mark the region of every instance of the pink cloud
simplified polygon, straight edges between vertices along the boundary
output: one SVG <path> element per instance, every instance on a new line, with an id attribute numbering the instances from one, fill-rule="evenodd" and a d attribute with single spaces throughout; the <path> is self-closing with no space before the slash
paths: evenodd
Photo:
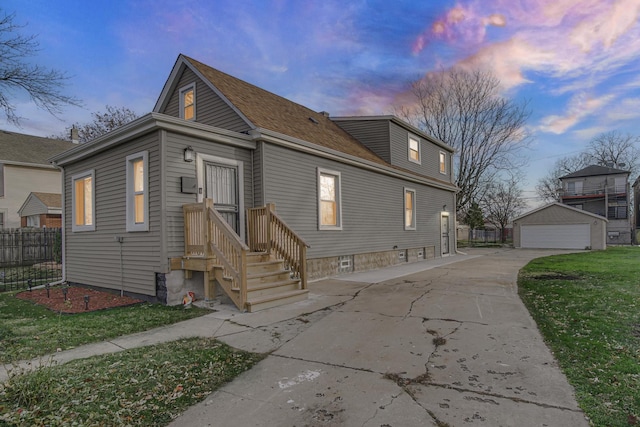
<path id="1" fill-rule="evenodd" d="M 624 81 L 612 79 L 621 68 L 640 59 L 640 0 L 521 0 L 516 2 L 509 0 L 466 0 L 448 10 L 415 39 L 421 43 L 414 43 L 413 53 L 418 54 L 428 46 L 427 40 L 437 40 L 458 48 L 458 52 L 464 55 L 454 62 L 446 64 L 445 68 L 457 66 L 465 68 L 490 70 L 501 82 L 505 91 L 532 82 L 527 73 L 531 72 L 552 77 L 555 85 L 546 89 L 552 94 L 585 93 L 605 81 L 614 83 L 609 98 L 586 98 L 582 95 L 574 97 L 562 114 L 546 116 L 538 128 L 544 132 L 562 133 L 579 124 L 582 120 L 601 108 L 601 103 L 622 96 Z M 488 26 L 503 28 L 502 39 L 493 42 L 487 39 L 486 30 Z M 407 100 L 409 96 L 401 94 L 395 100 Z"/>
<path id="2" fill-rule="evenodd" d="M 585 93 L 580 93 L 572 98 L 564 115 L 550 115 L 542 119 L 538 130 L 549 133 L 562 134 L 580 122 L 584 118 L 597 113 L 605 106 L 611 103 L 615 96 L 611 95 L 606 95 L 599 97 L 592 97 Z"/>
<path id="3" fill-rule="evenodd" d="M 587 53 L 591 51 L 598 45 L 608 49 L 624 34 L 628 32 L 637 21 L 640 5 L 637 0 L 622 0 L 615 3 L 600 14 L 595 16 L 591 16 L 577 24 L 572 30 L 570 34 L 570 40 L 576 45 L 580 47 L 583 52 Z"/>
<path id="4" fill-rule="evenodd" d="M 450 43 L 474 44 L 481 43 L 485 38 L 487 26 L 493 26 L 502 27 L 506 25 L 507 20 L 505 16 L 501 14 L 493 14 L 484 16 L 476 12 L 473 6 L 465 7 L 458 5 L 447 11 L 444 15 L 434 22 L 422 33 L 417 36 L 412 46 L 412 54 L 419 54 L 428 44 L 428 40 L 435 39 L 440 39 Z"/>

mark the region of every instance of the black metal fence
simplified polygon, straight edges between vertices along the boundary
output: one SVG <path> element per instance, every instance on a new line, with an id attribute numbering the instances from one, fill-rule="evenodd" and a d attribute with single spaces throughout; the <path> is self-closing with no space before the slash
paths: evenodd
<path id="1" fill-rule="evenodd" d="M 502 235 L 500 229 L 476 229 L 468 230 L 469 234 L 468 241 L 472 244 L 503 243 L 511 243 L 513 240 L 513 232 L 512 228 L 508 228 L 504 230 L 504 235 Z"/>
<path id="2" fill-rule="evenodd" d="M 61 228 L 20 228 L 18 229 L 8 229 L 0 230 L 0 292 L 21 289 L 57 281 L 62 279 L 61 256 Z"/>

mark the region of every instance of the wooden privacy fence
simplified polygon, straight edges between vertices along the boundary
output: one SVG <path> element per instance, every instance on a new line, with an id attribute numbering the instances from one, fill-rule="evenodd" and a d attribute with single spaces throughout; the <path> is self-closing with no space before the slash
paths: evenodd
<path id="1" fill-rule="evenodd" d="M 0 291 L 25 288 L 30 284 L 34 286 L 42 283 L 56 281 L 62 278 L 61 265 L 61 228 L 20 228 L 18 229 L 8 229 L 0 230 Z"/>
<path id="2" fill-rule="evenodd" d="M 251 251 L 264 251 L 268 253 L 274 253 L 275 257 L 284 261 L 286 266 L 288 266 L 293 276 L 300 279 L 302 289 L 307 289 L 306 258 L 306 248 L 310 246 L 289 227 L 286 224 L 276 213 L 274 204 L 268 204 L 264 207 L 253 208 L 247 210 L 247 229 L 249 247 Z"/>

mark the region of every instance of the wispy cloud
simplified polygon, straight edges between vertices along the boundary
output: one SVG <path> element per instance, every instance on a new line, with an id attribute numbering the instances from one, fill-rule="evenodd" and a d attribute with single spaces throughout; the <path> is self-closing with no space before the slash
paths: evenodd
<path id="1" fill-rule="evenodd" d="M 565 114 L 561 115 L 550 115 L 542 119 L 538 129 L 539 131 L 557 134 L 562 134 L 572 128 L 582 120 L 600 111 L 613 100 L 614 95 L 607 95 L 600 97 L 592 97 L 585 93 L 580 93 L 573 97 L 569 103 Z"/>
<path id="2" fill-rule="evenodd" d="M 621 74 L 632 62 L 640 60 L 640 28 L 639 24 L 640 0 L 613 0 L 609 2 L 598 0 L 524 0 L 517 2 L 507 0 L 471 1 L 460 2 L 426 25 L 426 29 L 414 39 L 412 54 L 434 54 L 436 43 L 459 48 L 459 56 L 447 65 L 491 70 L 501 82 L 505 90 L 516 90 L 520 87 L 543 79 L 548 79 L 545 88 L 550 96 L 573 95 L 564 112 L 544 117 L 537 128 L 542 131 L 561 134 L 572 128 L 614 99 L 613 95 L 589 98 L 585 93 L 603 92 L 616 93 L 619 86 L 639 85 L 637 78 L 621 78 Z M 611 113 L 609 118 L 622 117 L 622 113 Z M 497 28 L 491 33 L 487 33 L 490 27 Z"/>

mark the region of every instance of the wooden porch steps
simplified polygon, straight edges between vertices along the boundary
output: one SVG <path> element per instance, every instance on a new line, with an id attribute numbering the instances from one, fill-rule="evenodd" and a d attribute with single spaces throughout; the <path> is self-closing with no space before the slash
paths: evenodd
<path id="1" fill-rule="evenodd" d="M 246 304 L 248 312 L 253 312 L 282 305 L 288 304 L 300 301 L 306 300 L 308 296 L 308 289 L 298 290 L 280 293 L 263 297 L 261 298 L 249 299 Z"/>
<path id="2" fill-rule="evenodd" d="M 254 312 L 260 310 L 303 300 L 307 298 L 308 290 L 302 289 L 300 280 L 296 278 L 291 278 L 291 272 L 285 268 L 282 260 L 275 260 L 265 253 L 254 252 L 247 255 L 248 264 L 247 269 L 247 298 L 246 307 L 249 312 Z"/>
<path id="3" fill-rule="evenodd" d="M 183 270 L 186 279 L 190 278 L 193 271 L 203 272 L 204 280 L 204 299 L 214 298 L 216 286 L 220 287 L 240 310 L 254 311 L 300 300 L 307 298 L 306 248 L 310 246 L 286 224 L 275 212 L 275 205 L 271 204 L 247 210 L 247 240 L 246 244 L 220 213 L 216 210 L 212 199 L 208 198 L 199 203 L 183 204 L 184 226 L 184 256 L 171 258 L 169 267 L 173 270 Z"/>

